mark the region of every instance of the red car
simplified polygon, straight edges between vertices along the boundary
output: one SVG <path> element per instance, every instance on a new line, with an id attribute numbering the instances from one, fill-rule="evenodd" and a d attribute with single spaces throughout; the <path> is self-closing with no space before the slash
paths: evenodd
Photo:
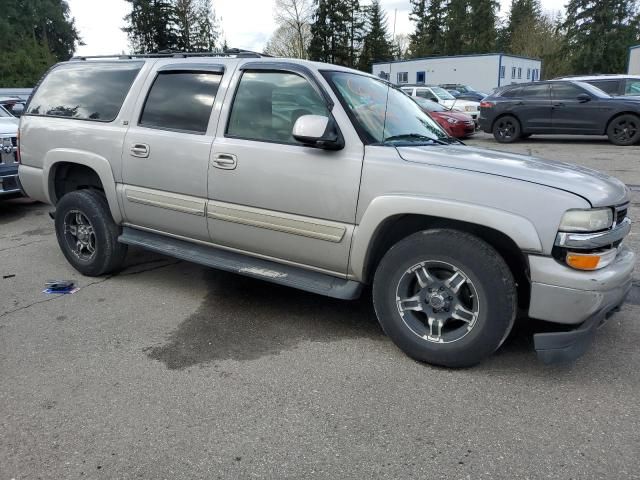
<path id="1" fill-rule="evenodd" d="M 466 138 L 474 134 L 476 129 L 475 123 L 472 117 L 464 113 L 450 110 L 437 103 L 421 97 L 411 97 L 420 107 L 421 109 L 429 115 L 451 136 L 457 138 Z"/>

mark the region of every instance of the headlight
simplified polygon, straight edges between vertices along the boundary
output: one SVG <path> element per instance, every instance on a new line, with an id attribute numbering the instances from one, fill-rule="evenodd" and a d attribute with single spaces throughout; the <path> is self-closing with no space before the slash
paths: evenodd
<path id="1" fill-rule="evenodd" d="M 559 230 L 565 232 L 593 232 L 607 229 L 612 226 L 613 220 L 613 211 L 609 208 L 599 208 L 601 209 L 573 210 L 568 210 L 564 215 L 559 226 Z"/>
<path id="2" fill-rule="evenodd" d="M 458 120 L 450 117 L 448 119 L 447 117 L 447 122 L 451 124 L 457 124 L 458 122 Z"/>

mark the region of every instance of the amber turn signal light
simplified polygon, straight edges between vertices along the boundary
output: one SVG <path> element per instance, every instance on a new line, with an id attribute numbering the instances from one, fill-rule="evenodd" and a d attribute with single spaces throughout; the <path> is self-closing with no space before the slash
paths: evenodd
<path id="1" fill-rule="evenodd" d="M 568 252 L 566 255 L 566 264 L 573 268 L 580 270 L 594 270 L 605 267 L 611 263 L 615 258 L 617 254 L 617 249 L 613 249 L 594 253 L 582 253 Z"/>

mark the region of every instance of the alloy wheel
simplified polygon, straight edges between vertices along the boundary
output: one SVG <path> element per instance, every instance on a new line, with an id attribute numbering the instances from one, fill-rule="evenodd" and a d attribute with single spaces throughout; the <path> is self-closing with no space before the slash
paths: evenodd
<path id="1" fill-rule="evenodd" d="M 399 280 L 396 291 L 396 304 L 401 317 L 406 326 L 416 335 L 427 341 L 437 343 L 450 343 L 458 341 L 467 335 L 477 323 L 480 308 L 476 289 L 473 283 L 461 269 L 449 263 L 440 261 L 424 261 L 406 270 Z"/>
<path id="2" fill-rule="evenodd" d="M 71 210 L 66 213 L 64 220 L 64 236 L 70 251 L 79 259 L 84 261 L 88 261 L 92 259 L 96 252 L 96 238 L 94 228 L 86 215 L 78 210 Z"/>

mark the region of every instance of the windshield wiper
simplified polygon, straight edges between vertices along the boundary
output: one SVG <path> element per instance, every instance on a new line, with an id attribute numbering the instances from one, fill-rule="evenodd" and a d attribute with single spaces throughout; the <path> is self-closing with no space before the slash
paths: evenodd
<path id="1" fill-rule="evenodd" d="M 424 135 L 413 133 L 408 134 L 404 134 L 391 136 L 384 139 L 383 143 L 390 141 L 425 141 L 436 144 L 443 145 L 448 145 L 449 143 L 439 139 L 435 139 Z"/>

